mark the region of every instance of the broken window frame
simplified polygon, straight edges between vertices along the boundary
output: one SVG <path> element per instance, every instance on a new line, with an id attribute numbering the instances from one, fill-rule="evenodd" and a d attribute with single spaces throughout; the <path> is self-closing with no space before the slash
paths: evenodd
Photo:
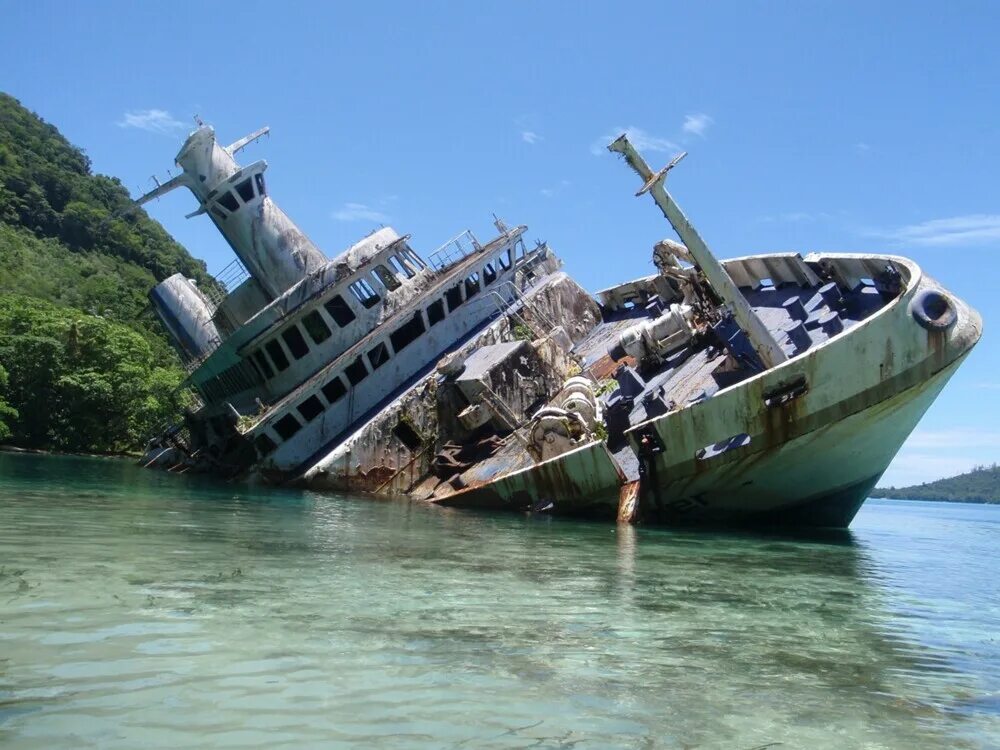
<path id="1" fill-rule="evenodd" d="M 380 342 L 368 351 L 366 356 L 373 372 L 391 360 L 392 355 L 386 342 Z"/>
<path id="2" fill-rule="evenodd" d="M 317 308 L 302 317 L 302 325 L 311 340 L 317 345 L 321 344 L 328 339 L 332 335 L 332 331 Z"/>
<path id="3" fill-rule="evenodd" d="M 444 320 L 446 316 L 445 309 L 445 302 L 443 298 L 431 303 L 426 309 L 428 324 L 431 327 Z"/>
<path id="4" fill-rule="evenodd" d="M 417 310 L 413 315 L 410 320 L 396 328 L 389 336 L 393 351 L 397 354 L 412 343 L 417 340 L 426 332 L 426 328 L 421 311 Z"/>
<path id="5" fill-rule="evenodd" d="M 315 395 L 311 395 L 296 407 L 300 415 L 306 423 L 311 422 L 326 410 L 319 398 Z"/>
<path id="6" fill-rule="evenodd" d="M 280 334 L 288 350 L 296 361 L 301 359 L 309 353 L 310 349 L 302 333 L 296 324 L 293 324 Z"/>
<path id="7" fill-rule="evenodd" d="M 254 446 L 258 454 L 261 458 L 265 457 L 276 449 L 277 445 L 267 434 L 262 432 L 254 440 Z"/>
<path id="8" fill-rule="evenodd" d="M 253 183 L 251 176 L 245 179 L 234 186 L 234 190 L 244 204 L 248 203 L 254 200 L 255 197 Z"/>
<path id="9" fill-rule="evenodd" d="M 321 388 L 322 394 L 330 405 L 335 403 L 347 394 L 348 388 L 344 383 L 340 375 L 336 375 Z"/>
<path id="10" fill-rule="evenodd" d="M 280 344 L 279 340 L 275 338 L 265 344 L 264 349 L 269 357 L 276 372 L 280 373 L 287 369 L 290 365 L 290 361 Z"/>
<path id="11" fill-rule="evenodd" d="M 465 291 L 465 297 L 466 301 L 477 295 L 481 291 L 482 287 L 480 274 L 478 271 L 474 271 L 468 275 L 464 281 Z"/>
<path id="12" fill-rule="evenodd" d="M 453 287 L 447 290 L 445 294 L 445 299 L 447 302 L 448 313 L 452 313 L 453 312 L 464 303 L 465 299 L 463 293 L 464 284 L 460 282 Z"/>
<path id="13" fill-rule="evenodd" d="M 302 429 L 302 425 L 296 417 L 290 411 L 274 423 L 272 427 L 281 438 L 283 442 L 289 440 Z"/>
<path id="14" fill-rule="evenodd" d="M 238 211 L 240 207 L 240 205 L 236 198 L 230 191 L 226 190 L 216 197 L 216 203 L 231 213 Z"/>
<path id="15" fill-rule="evenodd" d="M 382 284 L 388 291 L 394 291 L 402 286 L 402 284 L 393 272 L 388 269 L 384 264 L 378 264 L 373 268 L 372 273 Z"/>
<path id="16" fill-rule="evenodd" d="M 495 261 L 491 261 L 483 265 L 482 275 L 483 287 L 488 286 L 495 282 L 499 275 L 495 265 Z"/>
<path id="17" fill-rule="evenodd" d="M 349 284 L 348 287 L 352 294 L 365 308 L 370 309 L 379 303 L 381 297 L 363 275 Z"/>
<path id="18" fill-rule="evenodd" d="M 357 386 L 368 377 L 370 373 L 365 363 L 363 358 L 359 355 L 355 360 L 344 368 L 344 374 L 347 378 L 351 386 Z"/>
<path id="19" fill-rule="evenodd" d="M 397 254 L 392 254 L 387 257 L 387 260 L 392 268 L 396 269 L 397 272 L 409 279 L 413 278 L 416 274 L 416 272 L 407 261 Z"/>
<path id="20" fill-rule="evenodd" d="M 400 253 L 405 258 L 411 261 L 418 269 L 422 269 L 426 268 L 426 264 L 423 261 L 412 249 L 405 245 L 401 250 Z"/>
<path id="21" fill-rule="evenodd" d="M 258 367 L 265 379 L 271 379 L 276 373 L 262 350 L 258 350 L 253 353 L 252 357 L 257 363 Z"/>
<path id="22" fill-rule="evenodd" d="M 341 294 L 336 294 L 324 303 L 323 307 L 332 320 L 338 327 L 343 328 L 356 320 L 356 315 L 347 300 Z"/>

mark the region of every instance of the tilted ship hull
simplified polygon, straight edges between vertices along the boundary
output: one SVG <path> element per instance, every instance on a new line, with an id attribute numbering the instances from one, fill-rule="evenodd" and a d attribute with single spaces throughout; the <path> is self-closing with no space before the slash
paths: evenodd
<path id="1" fill-rule="evenodd" d="M 657 274 L 603 290 L 595 300 L 559 270 L 561 264 L 548 247 L 524 248 L 524 226 L 511 230 L 497 220 L 498 237 L 482 245 L 466 232 L 424 261 L 392 229 L 379 230 L 330 262 L 265 195 L 262 161 L 241 169 L 231 157 L 258 133 L 223 149 L 214 143 L 214 132 L 204 126 L 190 136 L 176 161 L 186 172 L 144 199 L 181 185 L 191 189 L 243 261 L 249 278 L 214 300 L 175 276 L 159 285 L 150 296 L 192 371 L 187 384 L 204 402 L 151 443 L 144 462 L 153 467 L 320 488 L 405 496 L 444 506 L 540 512 L 653 523 L 845 528 L 913 428 L 982 334 L 980 316 L 903 258 L 892 256 L 782 253 L 718 262 L 664 189 L 668 168 L 653 174 L 623 136 L 610 147 L 625 157 L 683 241 L 656 243 Z"/>
<path id="2" fill-rule="evenodd" d="M 643 519 L 662 523 L 846 528 L 917 423 L 982 334 L 978 313 L 953 297 L 948 297 L 954 319 L 941 327 L 929 326 L 919 303 L 948 294 L 913 263 L 898 257 L 858 256 L 824 256 L 824 262 L 892 264 L 907 276 L 906 291 L 872 316 L 780 365 L 690 405 L 633 425 L 625 434 L 644 466 L 627 468 L 602 442 L 592 443 L 550 460 L 441 499 L 442 505 L 524 509 L 527 498 L 551 498 L 554 510 L 591 517 Z M 726 264 L 771 266 L 789 256 L 764 256 Z M 692 375 L 678 386 L 687 389 L 705 382 Z M 643 457 L 643 444 L 653 446 Z"/>

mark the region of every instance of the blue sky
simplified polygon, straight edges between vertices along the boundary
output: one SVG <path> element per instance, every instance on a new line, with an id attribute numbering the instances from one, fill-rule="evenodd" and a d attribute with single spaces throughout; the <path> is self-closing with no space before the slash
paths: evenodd
<path id="1" fill-rule="evenodd" d="M 334 255 L 383 222 L 412 235 L 413 247 L 426 254 L 464 228 L 489 236 L 493 211 L 510 223 L 528 224 L 528 237 L 548 240 L 574 276 L 592 290 L 651 272 L 651 244 L 671 232 L 650 201 L 634 199 L 635 177 L 602 147 L 626 127 L 651 163 L 664 163 L 681 148 L 691 154 L 672 174 L 669 187 L 719 256 L 786 250 L 888 251 L 908 255 L 985 315 L 987 335 L 923 421 L 886 476 L 886 483 L 924 481 L 1000 459 L 1000 360 L 991 327 L 999 318 L 997 254 L 1000 249 L 1000 58 L 996 43 L 1000 4 L 907 2 L 519 3 L 253 3 L 8 3 L 0 27 L 0 85 L 86 150 L 98 171 L 117 176 L 136 193 L 151 186 L 150 175 L 164 176 L 196 114 L 214 126 L 223 142 L 270 124 L 272 137 L 244 152 L 245 161 L 267 158 L 270 194 L 328 255 Z M 190 194 L 177 192 L 148 207 L 151 214 L 215 272 L 232 256 L 206 217 L 182 219 L 195 206 Z"/>

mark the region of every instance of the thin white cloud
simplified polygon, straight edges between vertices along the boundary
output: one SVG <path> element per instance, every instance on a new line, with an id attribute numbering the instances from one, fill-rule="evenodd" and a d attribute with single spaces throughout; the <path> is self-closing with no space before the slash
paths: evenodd
<path id="1" fill-rule="evenodd" d="M 992 389 L 1000 390 L 1000 382 L 980 382 L 973 385 L 973 387 L 981 389 Z"/>
<path id="2" fill-rule="evenodd" d="M 168 111 L 159 109 L 150 109 L 146 110 L 136 110 L 124 113 L 123 119 L 116 124 L 121 128 L 135 128 L 158 134 L 170 134 L 185 129 L 185 124 L 173 117 Z"/>
<path id="3" fill-rule="evenodd" d="M 872 231 L 870 234 L 903 244 L 921 246 L 954 246 L 958 245 L 992 243 L 1000 242 L 1000 215 L 992 214 L 972 214 L 961 216 L 931 220 L 915 224 L 907 225 L 886 231 Z"/>
<path id="4" fill-rule="evenodd" d="M 521 137 L 523 141 L 529 144 L 534 144 L 541 140 L 541 136 L 536 133 L 535 131 L 526 130 L 521 132 Z"/>
<path id="5" fill-rule="evenodd" d="M 680 146 L 670 139 L 655 135 L 635 126 L 622 127 L 618 125 L 609 132 L 592 143 L 590 149 L 591 153 L 597 156 L 607 153 L 607 145 L 616 139 L 623 133 L 627 135 L 629 140 L 636 149 L 641 152 L 675 152 L 681 150 Z"/>
<path id="6" fill-rule="evenodd" d="M 854 149 L 859 153 L 864 153 L 868 152 L 872 149 L 869 143 L 863 142 L 858 142 L 854 145 Z"/>
<path id="7" fill-rule="evenodd" d="M 703 137 L 706 130 L 714 121 L 712 117 L 704 113 L 686 114 L 682 127 L 683 132 Z"/>
<path id="8" fill-rule="evenodd" d="M 338 209 L 332 212 L 331 216 L 334 220 L 345 222 L 364 221 L 384 224 L 389 222 L 389 217 L 385 214 L 365 204 L 352 202 L 348 202 Z"/>

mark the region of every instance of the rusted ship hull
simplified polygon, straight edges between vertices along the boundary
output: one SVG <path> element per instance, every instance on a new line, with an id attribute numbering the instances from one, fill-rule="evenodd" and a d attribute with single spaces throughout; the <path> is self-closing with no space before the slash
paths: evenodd
<path id="1" fill-rule="evenodd" d="M 826 261 L 892 263 L 903 271 L 907 286 L 899 297 L 863 322 L 775 368 L 713 394 L 711 398 L 633 426 L 627 435 L 641 461 L 640 476 L 630 481 L 601 441 L 438 500 L 441 505 L 519 510 L 543 509 L 558 514 L 681 525 L 692 524 L 846 528 L 919 420 L 980 337 L 983 323 L 975 311 L 948 294 L 955 318 L 946 327 L 921 326 L 914 306 L 928 295 L 948 295 L 912 262 L 895 256 L 823 256 Z M 706 447 L 723 444 L 732 436 L 741 436 L 740 445 L 706 455 Z M 767 262 L 768 256 L 728 262 L 737 273 L 739 264 Z"/>
<path id="2" fill-rule="evenodd" d="M 526 512 L 543 509 L 557 514 L 615 521 L 626 502 L 625 520 L 634 520 L 637 500 L 645 506 L 645 521 L 678 526 L 696 524 L 812 528 L 847 528 L 898 450 L 961 362 L 956 362 L 929 380 L 850 416 L 760 452 L 740 455 L 704 471 L 696 462 L 673 468 L 669 479 L 655 470 L 648 487 L 631 486 L 617 469 L 602 443 L 595 443 L 566 456 L 511 474 L 481 487 L 470 488 L 438 501 L 442 506 Z"/>

